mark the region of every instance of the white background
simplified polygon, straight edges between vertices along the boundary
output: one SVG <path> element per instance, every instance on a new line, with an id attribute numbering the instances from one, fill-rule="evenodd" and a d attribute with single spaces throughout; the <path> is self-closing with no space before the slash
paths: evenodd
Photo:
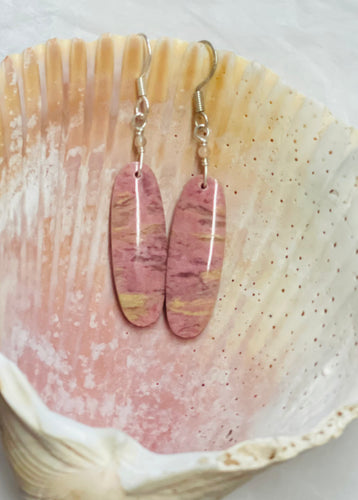
<path id="1" fill-rule="evenodd" d="M 40 0 L 34 1 L 0 0 L 0 58 L 53 37 L 65 38 L 80 37 L 90 41 L 105 31 L 124 35 L 143 31 L 151 38 L 166 36 L 194 41 L 207 38 L 219 49 L 229 49 L 249 59 L 253 59 L 273 69 L 289 85 L 324 103 L 336 117 L 349 125 L 358 126 L 358 0 L 168 0 L 164 1 L 154 0 Z M 295 459 L 263 472 L 231 495 L 227 500 L 271 500 L 275 499 L 296 500 L 356 500 L 358 488 L 358 423 L 354 422 L 341 439 L 306 453 Z M 0 449 L 0 500 L 18 500 L 20 497 L 10 470 Z"/>

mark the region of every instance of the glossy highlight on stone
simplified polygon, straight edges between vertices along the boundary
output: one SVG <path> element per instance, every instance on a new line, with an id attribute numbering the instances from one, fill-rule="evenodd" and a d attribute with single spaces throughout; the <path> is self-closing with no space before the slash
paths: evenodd
<path id="1" fill-rule="evenodd" d="M 225 241 L 226 213 L 224 192 L 219 182 L 213 178 L 208 178 L 206 189 L 202 189 L 202 176 L 200 175 L 191 179 L 185 186 L 175 209 L 170 236 L 168 254 L 166 285 L 166 309 L 167 317 L 171 330 L 177 335 L 184 338 L 190 338 L 195 337 L 203 331 L 209 321 L 216 303 L 224 256 Z"/>
<path id="2" fill-rule="evenodd" d="M 128 321 L 137 326 L 144 327 L 154 323 L 160 315 L 164 301 L 165 277 L 167 254 L 167 243 L 164 213 L 161 195 L 155 176 L 149 166 L 144 165 L 140 177 L 136 176 L 137 163 L 133 162 L 128 164 L 120 171 L 115 179 L 112 193 L 110 226 L 112 266 L 113 278 L 119 302 L 123 313 Z"/>

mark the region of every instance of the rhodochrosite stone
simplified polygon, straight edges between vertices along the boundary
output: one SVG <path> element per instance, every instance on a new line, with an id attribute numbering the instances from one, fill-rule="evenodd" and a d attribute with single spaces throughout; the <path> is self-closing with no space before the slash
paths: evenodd
<path id="1" fill-rule="evenodd" d="M 111 246 L 113 277 L 120 305 L 124 315 L 134 325 L 143 327 L 154 323 L 158 318 L 161 312 L 164 300 L 165 274 L 167 255 L 167 241 L 165 227 L 165 221 L 162 200 L 156 179 L 152 171 L 147 165 L 143 165 L 141 177 L 135 176 L 137 163 L 133 162 L 128 164 L 120 171 L 115 180 L 113 189 L 111 207 Z"/>
<path id="2" fill-rule="evenodd" d="M 217 297 L 224 255 L 225 237 L 225 218 L 226 214 L 224 192 L 217 179 L 209 178 L 205 189 L 202 188 L 202 176 L 196 176 L 187 183 L 184 188 L 175 210 L 171 230 L 168 255 L 166 291 L 166 304 L 167 318 L 171 329 L 176 335 L 186 338 L 194 337 L 201 333 L 210 319 Z"/>

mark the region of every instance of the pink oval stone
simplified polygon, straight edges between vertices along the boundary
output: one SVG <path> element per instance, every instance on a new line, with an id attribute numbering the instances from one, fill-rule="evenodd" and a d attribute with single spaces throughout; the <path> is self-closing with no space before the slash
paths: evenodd
<path id="1" fill-rule="evenodd" d="M 155 176 L 149 166 L 144 165 L 140 178 L 135 175 L 137 163 L 133 162 L 128 164 L 120 171 L 115 180 L 112 193 L 110 230 L 113 277 L 118 298 L 123 314 L 132 324 L 142 327 L 150 325 L 157 320 L 162 310 L 164 299 L 166 260 L 167 256 L 167 243 L 164 214 L 162 200 L 158 185 Z"/>
<path id="2" fill-rule="evenodd" d="M 166 283 L 166 307 L 167 317 L 171 330 L 180 337 L 189 338 L 199 335 L 206 326 L 212 314 L 217 298 L 224 255 L 225 239 L 225 223 L 226 213 L 224 191 L 216 179 L 208 178 L 207 189 L 202 188 L 202 175 L 191 179 L 185 186 L 175 209 L 169 242 Z"/>

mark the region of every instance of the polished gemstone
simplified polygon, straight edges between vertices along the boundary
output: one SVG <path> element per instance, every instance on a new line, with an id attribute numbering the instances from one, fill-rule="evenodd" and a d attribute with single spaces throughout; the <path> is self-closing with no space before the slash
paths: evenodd
<path id="1" fill-rule="evenodd" d="M 224 257 L 226 216 L 224 191 L 216 179 L 208 178 L 207 187 L 203 189 L 202 182 L 202 176 L 195 176 L 185 186 L 175 209 L 170 235 L 167 267 L 166 290 L 166 307 L 167 317 L 171 330 L 180 337 L 189 338 L 199 335 L 204 329 L 209 321 L 216 303 Z"/>
<path id="2" fill-rule="evenodd" d="M 119 302 L 123 313 L 130 323 L 141 327 L 148 326 L 157 320 L 162 310 L 164 299 L 166 261 L 167 257 L 167 242 L 163 207 L 161 195 L 155 176 L 149 166 L 144 165 L 140 176 L 136 175 L 137 163 L 133 162 L 126 165 L 118 174 L 114 183 L 112 195 L 110 229 L 113 278 Z"/>

